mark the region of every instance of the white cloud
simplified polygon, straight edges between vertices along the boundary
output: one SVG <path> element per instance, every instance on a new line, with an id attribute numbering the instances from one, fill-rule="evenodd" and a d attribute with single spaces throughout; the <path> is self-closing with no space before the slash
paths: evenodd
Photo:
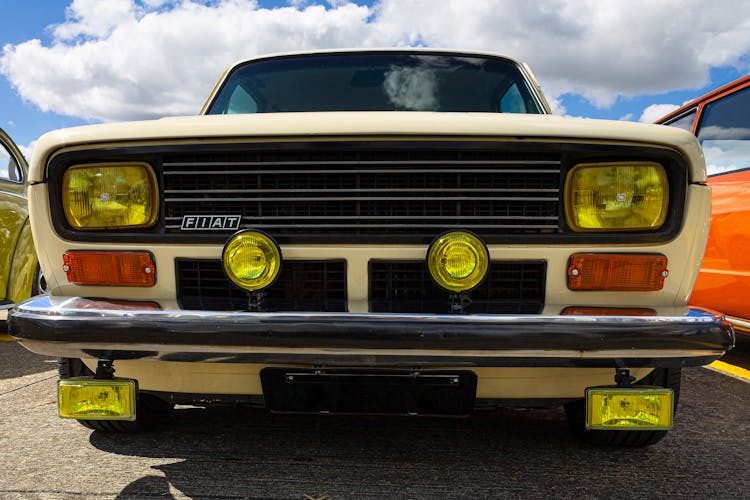
<path id="1" fill-rule="evenodd" d="M 167 4 L 173 3 L 177 0 L 142 0 L 142 1 L 146 6 L 154 8 L 157 8 Z"/>
<path id="2" fill-rule="evenodd" d="M 25 145 L 17 144 L 18 148 L 24 156 L 28 163 L 31 157 L 31 154 L 35 145 L 37 141 L 35 140 L 30 143 L 31 144 Z"/>
<path id="3" fill-rule="evenodd" d="M 679 108 L 680 106 L 672 104 L 652 104 L 645 109 L 640 117 L 638 121 L 645 123 L 653 123 L 658 119 Z"/>
<path id="4" fill-rule="evenodd" d="M 110 13 L 104 11 L 101 32 L 107 35 L 95 36 L 93 26 L 98 26 L 99 2 L 84 1 L 73 3 L 75 16 L 53 30 L 56 37 L 51 46 L 45 46 L 37 39 L 14 45 L 5 45 L 0 63 L 0 69 L 23 98 L 36 104 L 40 109 L 90 120 L 123 120 L 196 113 L 223 69 L 233 62 L 256 54 L 309 47 L 330 47 L 351 45 L 360 31 L 366 28 L 369 9 L 350 3 L 331 10 L 317 4 L 301 9 L 290 7 L 269 10 L 260 8 L 252 0 L 229 0 L 207 5 L 198 2 L 184 1 L 164 10 L 155 10 L 146 6 L 137 9 L 130 0 L 131 8 L 118 25 L 109 23 Z"/>
<path id="5" fill-rule="evenodd" d="M 561 115 L 563 116 L 567 114 L 567 110 L 560 98 L 551 98 L 548 94 L 548 102 L 554 114 Z"/>
<path id="6" fill-rule="evenodd" d="M 580 94 L 599 107 L 609 107 L 617 98 L 702 87 L 707 81 L 709 66 L 728 65 L 747 69 L 750 51 L 750 2 L 739 0 L 715 0 L 709 10 L 700 0 L 639 0 L 602 2 L 598 0 L 550 0 L 542 3 L 523 0 L 443 0 L 437 9 L 435 0 L 377 0 L 371 8 L 340 0 L 288 0 L 289 6 L 270 9 L 261 8 L 255 0 L 74 0 L 68 7 L 65 21 L 49 28 L 54 40 L 47 46 L 37 39 L 3 47 L 0 69 L 21 96 L 44 110 L 90 120 L 133 119 L 196 113 L 221 70 L 234 61 L 263 53 L 312 48 L 417 45 L 493 50 L 519 57 L 531 65 L 557 111 L 565 114 L 558 98 L 564 94 Z M 648 121 L 647 109 L 641 119 Z"/>
<path id="7" fill-rule="evenodd" d="M 395 68 L 386 73 L 382 88 L 392 103 L 399 108 L 414 110 L 437 110 L 438 98 L 437 100 L 438 81 L 434 71 L 424 68 Z"/>
<path id="8" fill-rule="evenodd" d="M 703 149 L 705 156 L 708 175 L 713 175 L 724 172 L 728 172 L 748 168 L 748 159 L 750 156 L 750 141 L 746 140 L 750 131 L 747 129 L 731 129 L 727 134 L 728 137 L 738 137 L 738 139 L 731 139 L 709 140 L 702 141 Z"/>
<path id="9" fill-rule="evenodd" d="M 722 127 L 717 125 L 711 126 L 701 127 L 700 132 L 701 139 L 707 141 L 743 141 L 749 145 L 750 145 L 750 128 L 744 127 Z M 731 146 L 736 148 L 736 144 Z"/>
<path id="10" fill-rule="evenodd" d="M 135 21 L 136 7 L 131 0 L 108 0 L 104 2 L 97 0 L 74 0 L 66 10 L 66 21 L 53 27 L 53 33 L 56 38 L 62 41 L 72 40 L 78 37 L 88 37 L 99 38 L 107 36 L 117 27 L 123 24 Z"/>

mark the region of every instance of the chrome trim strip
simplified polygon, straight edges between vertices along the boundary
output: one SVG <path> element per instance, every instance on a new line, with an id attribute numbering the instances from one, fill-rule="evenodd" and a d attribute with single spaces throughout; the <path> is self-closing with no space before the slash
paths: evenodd
<path id="1" fill-rule="evenodd" d="M 397 162 L 381 160 L 338 160 L 326 161 L 300 160 L 298 161 L 232 161 L 210 162 L 163 162 L 164 167 L 190 167 L 194 166 L 207 167 L 214 166 L 218 163 L 225 165 L 237 166 L 273 165 L 278 166 L 319 165 L 327 166 L 336 165 L 348 166 L 353 165 L 391 165 L 395 163 L 407 165 L 440 165 L 455 166 L 456 162 L 465 165 L 560 165 L 560 161 L 554 160 L 462 160 L 458 161 L 450 160 L 398 160 Z M 519 169 L 517 170 L 503 170 L 507 172 L 526 173 L 524 172 L 551 172 L 555 170 L 539 170 L 539 171 Z M 368 172 L 387 173 L 403 173 L 403 170 L 390 169 L 379 171 L 368 169 Z M 209 175 L 217 172 L 211 171 L 189 173 L 193 174 Z M 226 173 L 260 173 L 257 171 L 250 171 L 244 172 L 232 170 Z M 432 172 L 432 169 L 423 171 L 410 169 L 409 172 Z M 300 170 L 293 173 L 310 173 L 306 170 Z M 274 174 L 277 170 L 273 170 L 262 173 Z M 278 170 L 281 172 L 289 173 L 293 171 Z M 342 172 L 342 170 L 331 170 L 330 172 Z M 477 172 L 486 172 L 485 168 Z M 330 171 L 315 171 L 328 173 Z M 179 174 L 183 172 L 175 172 Z"/>
<path id="2" fill-rule="evenodd" d="M 437 216 L 433 217 L 419 216 L 399 216 L 398 219 L 405 220 L 424 220 L 428 219 L 453 220 L 461 220 L 472 219 L 483 220 L 487 219 L 500 220 L 518 220 L 518 216 L 501 216 Z M 337 220 L 380 220 L 393 217 L 387 216 L 343 216 L 331 215 L 326 218 Z M 290 217 L 282 216 L 243 216 L 242 218 L 246 220 L 288 220 Z M 557 221 L 559 216 L 524 216 L 524 220 L 550 220 Z M 319 220 L 321 217 L 313 216 L 296 216 L 294 220 Z M 186 216 L 178 217 L 165 217 L 165 221 L 180 221 Z"/>
<path id="3" fill-rule="evenodd" d="M 435 193 L 435 189 L 429 188 L 367 188 L 315 189 L 311 188 L 305 189 L 282 188 L 273 190 L 265 189 L 204 189 L 199 192 L 207 194 L 226 193 L 266 193 L 270 191 L 277 193 L 312 193 L 316 192 L 325 193 L 369 193 L 382 192 L 389 193 L 393 192 L 402 193 Z M 447 193 L 459 192 L 484 193 L 524 193 L 528 192 L 539 193 L 559 193 L 559 189 L 553 188 L 521 188 L 517 189 L 509 188 L 441 188 L 440 191 Z M 166 189 L 162 192 L 169 194 L 196 193 L 196 190 L 182 190 Z"/>
<path id="4" fill-rule="evenodd" d="M 750 332 L 750 321 L 745 320 L 730 316 L 727 316 L 727 320 L 738 330 L 746 333 Z"/>
<path id="5" fill-rule="evenodd" d="M 527 229 L 531 228 L 536 229 L 556 229 L 558 226 L 554 224 L 543 225 L 539 224 L 535 225 L 525 224 L 521 225 L 501 224 L 470 224 L 471 229 Z M 351 224 L 298 224 L 291 223 L 287 224 L 263 224 L 262 228 L 266 229 L 271 228 L 300 228 L 311 229 L 322 228 L 333 229 L 352 228 Z M 464 223 L 462 224 L 419 224 L 420 228 L 444 229 L 461 228 L 466 228 L 469 224 Z M 415 227 L 414 225 L 406 224 L 389 224 L 388 228 L 406 229 Z M 376 228 L 381 228 L 383 224 L 357 224 L 356 227 L 369 229 Z M 247 229 L 257 228 L 257 224 L 245 223 L 240 227 Z M 166 225 L 166 229 L 181 229 L 182 225 Z"/>
<path id="6" fill-rule="evenodd" d="M 209 198 L 201 197 L 192 198 L 172 197 L 164 197 L 164 202 L 204 202 L 208 201 L 215 202 L 290 202 L 341 201 L 345 202 L 356 201 L 467 201 L 475 202 L 480 201 L 540 201 L 557 202 L 560 197 L 524 196 L 513 197 L 509 196 L 500 196 L 472 197 L 465 196 L 445 197 L 441 196 L 435 197 L 378 196 L 372 196 L 358 197 L 354 200 L 350 197 L 335 196 L 329 197 L 265 197 L 213 197 Z M 274 192 L 266 189 L 265 193 Z"/>

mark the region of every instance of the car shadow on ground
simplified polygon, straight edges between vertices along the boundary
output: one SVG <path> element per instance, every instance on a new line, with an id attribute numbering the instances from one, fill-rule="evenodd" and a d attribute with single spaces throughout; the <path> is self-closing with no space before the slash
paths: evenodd
<path id="1" fill-rule="evenodd" d="M 518 474 L 518 493 L 525 489 L 524 461 L 532 460 L 534 468 L 551 459 L 550 452 L 556 448 L 586 449 L 569 435 L 562 411 L 558 409 L 526 411 L 505 409 L 483 412 L 466 419 L 277 415 L 261 410 L 245 408 L 177 409 L 168 426 L 160 431 L 136 435 L 90 434 L 90 444 L 101 450 L 122 455 L 161 458 L 176 461 L 153 467 L 154 472 L 132 482 L 120 493 L 119 498 L 140 498 L 163 495 L 169 498 L 176 490 L 189 497 L 254 498 L 381 498 L 461 496 L 485 496 L 497 482 L 497 471 L 506 470 L 509 475 Z"/>
<path id="2" fill-rule="evenodd" d="M 0 380 L 9 379 L 48 371 L 57 369 L 56 358 L 52 357 L 39 355 L 31 352 L 15 342 L 9 341 L 0 341 Z"/>
<path id="3" fill-rule="evenodd" d="M 653 493 L 654 481 L 664 481 L 663 474 L 641 470 L 643 460 L 657 460 L 674 452 L 666 440 L 659 446 L 643 449 L 615 449 L 589 446 L 570 435 L 561 408 L 545 410 L 500 409 L 476 414 L 467 419 L 272 415 L 259 409 L 179 409 L 165 430 L 138 436 L 91 433 L 90 441 L 97 449 L 122 455 L 162 458 L 169 462 L 151 467 L 154 472 L 129 483 L 117 498 L 184 495 L 191 497 L 252 498 L 428 498 L 547 497 L 554 492 L 580 492 L 584 495 L 601 495 L 602 481 L 619 481 L 618 490 L 635 495 Z"/>
<path id="4" fill-rule="evenodd" d="M 746 497 L 747 468 L 741 465 L 747 449 L 739 444 L 747 434 L 745 417 L 747 384 L 700 368 L 683 370 L 683 381 L 690 389 L 681 396 L 675 428 L 658 444 L 644 448 L 595 447 L 581 442 L 568 431 L 562 408 L 526 410 L 507 409 L 479 412 L 466 419 L 274 415 L 262 410 L 243 408 L 178 408 L 162 430 L 134 435 L 92 432 L 88 438 L 94 447 L 127 461 L 129 457 L 147 457 L 152 465 L 121 490 L 119 498 L 169 497 L 184 495 L 197 498 L 461 498 L 638 497 L 669 496 L 715 497 L 718 491 L 725 498 Z M 734 427 L 717 431 L 717 415 L 722 415 L 721 422 Z M 726 476 L 726 464 L 736 468 Z M 706 394 L 714 394 L 716 398 L 706 402 Z"/>

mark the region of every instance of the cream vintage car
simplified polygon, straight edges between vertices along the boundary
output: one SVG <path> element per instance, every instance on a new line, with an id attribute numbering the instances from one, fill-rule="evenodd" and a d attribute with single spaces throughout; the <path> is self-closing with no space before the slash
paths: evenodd
<path id="1" fill-rule="evenodd" d="M 652 125 L 554 117 L 528 67 L 500 55 L 457 51 L 398 49 L 295 53 L 262 57 L 239 63 L 223 74 L 199 116 L 81 127 L 48 133 L 36 143 L 30 173 L 31 222 L 49 294 L 21 304 L 10 316 L 10 333 L 33 352 L 60 357 L 59 414 L 101 431 L 132 431 L 163 421 L 175 404 L 258 404 L 276 412 L 466 415 L 480 407 L 564 405 L 572 429 L 593 442 L 622 446 L 654 444 L 672 427 L 682 367 L 708 364 L 733 346 L 733 329 L 720 315 L 686 307 L 705 246 L 710 216 L 710 196 L 701 149 L 694 136 L 682 130 Z"/>

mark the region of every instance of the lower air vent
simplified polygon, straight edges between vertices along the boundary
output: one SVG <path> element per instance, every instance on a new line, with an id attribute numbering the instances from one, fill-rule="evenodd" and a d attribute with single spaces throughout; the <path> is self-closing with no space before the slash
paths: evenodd
<path id="1" fill-rule="evenodd" d="M 346 270 L 344 261 L 284 261 L 278 280 L 266 290 L 261 309 L 268 312 L 297 311 L 345 312 L 347 308 L 346 289 Z M 240 310 L 247 310 L 249 301 L 248 293 L 234 286 L 224 274 L 220 260 L 200 260 L 178 259 L 176 263 L 178 302 L 182 309 L 223 311 Z"/>
<path id="2" fill-rule="evenodd" d="M 447 314 L 451 312 L 451 295 L 433 283 L 424 261 L 371 261 L 369 266 L 370 282 L 370 311 L 375 312 L 402 313 L 424 313 Z M 488 314 L 540 314 L 544 304 L 546 263 L 542 261 L 492 261 L 487 277 L 483 283 L 468 293 L 469 302 L 463 308 L 463 313 Z"/>

